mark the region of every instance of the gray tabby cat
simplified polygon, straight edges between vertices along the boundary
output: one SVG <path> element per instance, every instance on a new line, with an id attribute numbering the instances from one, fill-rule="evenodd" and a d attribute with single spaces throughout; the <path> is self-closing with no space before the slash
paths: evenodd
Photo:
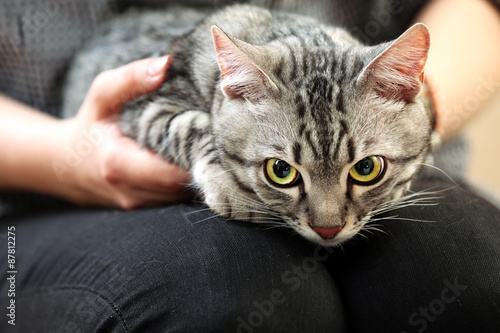
<path id="1" fill-rule="evenodd" d="M 171 54 L 173 58 L 165 83 L 154 93 L 136 100 L 125 107 L 120 121 L 123 132 L 143 145 L 192 173 L 194 184 L 211 210 L 225 217 L 256 222 L 282 222 L 309 240 L 329 246 L 338 244 L 356 235 L 380 207 L 402 195 L 418 172 L 430 149 L 432 128 L 430 119 L 419 97 L 423 80 L 423 70 L 429 47 L 429 32 L 423 24 L 414 25 L 395 41 L 375 46 L 364 46 L 340 28 L 323 25 L 310 18 L 237 4 L 210 15 L 190 31 L 190 17 L 201 14 L 181 12 L 135 14 L 114 21 L 77 58 L 67 85 L 66 113 L 77 110 L 93 77 L 102 70 L 150 55 Z M 168 33 L 176 28 L 179 38 Z"/>

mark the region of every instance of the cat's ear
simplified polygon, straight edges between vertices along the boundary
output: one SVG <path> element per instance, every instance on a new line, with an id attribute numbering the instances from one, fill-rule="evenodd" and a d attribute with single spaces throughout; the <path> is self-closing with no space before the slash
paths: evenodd
<path id="1" fill-rule="evenodd" d="M 214 25 L 211 29 L 215 46 L 217 60 L 221 73 L 221 87 L 225 95 L 230 98 L 246 99 L 250 101 L 255 102 L 265 97 L 271 92 L 278 89 L 272 80 L 251 60 L 248 54 L 259 53 L 258 47 L 249 44 L 235 38 L 230 37 L 226 34 L 218 27 Z"/>
<path id="2" fill-rule="evenodd" d="M 430 37 L 428 28 L 422 22 L 414 25 L 393 42 L 388 44 L 365 68 L 359 77 L 357 82 L 364 81 L 372 85 L 378 94 L 391 99 L 411 101 L 420 93 L 423 82 L 423 71 L 427 58 L 430 45 Z"/>

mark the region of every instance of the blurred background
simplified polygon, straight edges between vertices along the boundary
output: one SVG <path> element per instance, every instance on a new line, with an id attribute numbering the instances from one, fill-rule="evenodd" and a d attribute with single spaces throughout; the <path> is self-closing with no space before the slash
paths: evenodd
<path id="1" fill-rule="evenodd" d="M 470 153 L 467 172 L 467 178 L 476 184 L 496 194 L 497 198 L 500 198 L 500 93 L 497 93 L 493 101 L 481 112 L 469 121 L 464 131 L 466 135 L 469 145 Z"/>

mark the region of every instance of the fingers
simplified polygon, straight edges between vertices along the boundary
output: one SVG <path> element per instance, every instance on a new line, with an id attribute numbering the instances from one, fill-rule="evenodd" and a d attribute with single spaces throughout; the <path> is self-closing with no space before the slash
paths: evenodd
<path id="1" fill-rule="evenodd" d="M 175 202 L 182 201 L 192 198 L 192 194 L 186 190 L 187 186 L 191 181 L 189 174 L 173 164 L 166 161 L 150 151 L 143 149 L 133 140 L 123 136 L 113 116 L 117 116 L 125 103 L 141 95 L 150 93 L 159 87 L 164 80 L 171 58 L 166 56 L 158 58 L 139 60 L 119 68 L 103 72 L 95 79 L 76 118 L 83 129 L 97 124 L 106 125 L 105 138 L 95 151 L 79 169 L 77 180 L 77 188 L 84 192 L 75 194 L 74 201 L 83 204 L 93 204 L 132 209 L 138 207 L 150 206 L 168 202 Z"/>
<path id="2" fill-rule="evenodd" d="M 184 190 L 191 180 L 189 174 L 173 164 L 168 162 L 149 150 L 141 149 L 136 142 L 126 137 L 120 136 L 111 141 L 113 143 L 107 149 L 102 159 L 102 163 L 100 167 L 102 176 L 109 182 L 113 184 L 126 183 L 135 188 L 153 192 L 170 193 L 176 194 Z"/>
<path id="3" fill-rule="evenodd" d="M 177 193 L 160 193 L 148 191 L 140 189 L 131 188 L 126 184 L 121 184 L 117 186 L 111 185 L 110 184 L 108 189 L 101 188 L 101 191 L 96 192 L 88 192 L 81 198 L 73 200 L 75 203 L 84 206 L 93 205 L 120 208 L 128 210 L 143 207 L 149 207 L 161 205 L 167 203 L 181 202 L 190 200 L 195 196 L 194 192 L 187 190 Z"/>
<path id="4" fill-rule="evenodd" d="M 112 206 L 129 210 L 144 207 L 149 207 L 156 206 L 167 203 L 180 202 L 192 199 L 194 195 L 192 192 L 186 190 L 178 193 L 156 193 L 139 189 L 124 187 L 115 196 Z"/>
<path id="5" fill-rule="evenodd" d="M 163 57 L 139 60 L 128 64 L 121 67 L 103 72 L 96 77 L 91 86 L 83 105 L 90 104 L 95 111 L 93 120 L 101 120 L 119 112 L 124 104 L 139 96 L 150 93 L 158 88 L 165 78 L 166 72 L 171 62 L 171 57 L 167 56 Z"/>

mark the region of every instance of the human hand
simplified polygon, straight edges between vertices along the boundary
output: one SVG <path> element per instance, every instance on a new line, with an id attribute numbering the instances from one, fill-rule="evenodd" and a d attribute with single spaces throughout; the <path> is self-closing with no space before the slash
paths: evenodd
<path id="1" fill-rule="evenodd" d="M 136 142 L 121 133 L 117 124 L 117 119 L 123 105 L 134 98 L 151 92 L 158 88 L 165 78 L 165 74 L 170 58 L 163 57 L 159 58 L 139 60 L 119 68 L 103 72 L 94 80 L 76 117 L 63 121 L 61 128 L 62 133 L 60 137 L 69 138 L 69 146 L 65 150 L 65 154 L 54 161 L 63 159 L 66 163 L 52 165 L 58 177 L 67 187 L 65 197 L 78 204 L 118 207 L 126 209 L 156 205 L 161 203 L 185 200 L 191 198 L 192 194 L 186 190 L 186 186 L 190 181 L 190 177 L 185 171 L 157 156 L 153 152 L 140 148 Z"/>

